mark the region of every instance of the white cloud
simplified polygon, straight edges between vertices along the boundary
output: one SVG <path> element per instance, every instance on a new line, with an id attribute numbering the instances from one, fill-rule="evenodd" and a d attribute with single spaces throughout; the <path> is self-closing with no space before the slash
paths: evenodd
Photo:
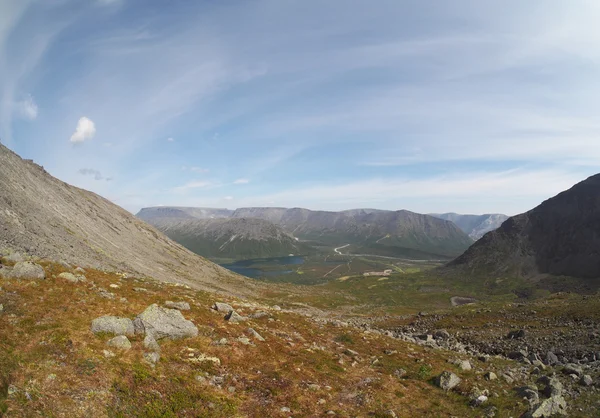
<path id="1" fill-rule="evenodd" d="M 191 181 L 181 186 L 175 187 L 172 191 L 179 193 L 186 192 L 193 189 L 204 188 L 206 188 L 210 186 L 213 186 L 213 183 L 209 181 Z"/>
<path id="2" fill-rule="evenodd" d="M 250 180 L 245 178 L 241 178 L 236 180 L 232 183 L 237 184 L 247 184 L 251 181 Z"/>
<path id="3" fill-rule="evenodd" d="M 211 170 L 203 168 L 199 167 L 190 167 L 190 171 L 198 173 L 207 173 Z"/>
<path id="4" fill-rule="evenodd" d="M 36 119 L 38 115 L 38 107 L 31 95 L 28 96 L 28 97 L 21 101 L 17 103 L 17 109 L 20 116 L 25 119 L 32 120 Z"/>
<path id="5" fill-rule="evenodd" d="M 95 125 L 93 121 L 86 117 L 81 117 L 78 122 L 76 130 L 71 137 L 70 140 L 73 143 L 77 143 L 84 142 L 85 140 L 93 138 L 96 133 Z"/>
<path id="6" fill-rule="evenodd" d="M 234 199 L 233 196 L 226 196 L 222 199 L 230 201 Z"/>
<path id="7" fill-rule="evenodd" d="M 168 140 L 166 141 L 170 142 L 174 142 L 175 141 L 173 137 L 170 137 L 166 139 Z"/>

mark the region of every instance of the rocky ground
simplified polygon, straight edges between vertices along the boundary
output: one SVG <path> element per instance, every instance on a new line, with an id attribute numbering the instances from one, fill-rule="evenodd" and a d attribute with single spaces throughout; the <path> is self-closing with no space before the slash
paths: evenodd
<path id="1" fill-rule="evenodd" d="M 272 298 L 245 300 L 220 297 L 182 285 L 162 283 L 121 273 L 112 273 L 12 255 L 1 259 L 0 281 L 0 414 L 10 417 L 42 416 L 237 417 L 291 416 L 296 417 L 336 416 L 345 417 L 444 416 L 535 417 L 559 415 L 590 417 L 599 411 L 597 340 L 598 298 L 562 295 L 531 304 L 464 305 L 445 312 L 400 316 L 334 318 L 332 313 Z"/>

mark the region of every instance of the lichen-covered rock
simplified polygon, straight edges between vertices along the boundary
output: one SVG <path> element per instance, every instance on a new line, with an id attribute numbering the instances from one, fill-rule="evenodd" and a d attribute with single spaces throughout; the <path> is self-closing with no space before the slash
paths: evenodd
<path id="1" fill-rule="evenodd" d="M 96 334 L 101 333 L 108 333 L 116 335 L 122 335 L 131 336 L 135 335 L 133 323 L 129 318 L 122 318 L 114 316 L 103 316 L 92 320 L 91 331 Z"/>
<path id="2" fill-rule="evenodd" d="M 66 280 L 73 283 L 83 282 L 87 281 L 86 280 L 85 276 L 81 275 L 75 275 L 71 273 L 68 272 L 64 272 L 60 274 L 59 273 L 58 278 Z"/>
<path id="3" fill-rule="evenodd" d="M 229 312 L 225 317 L 226 320 L 232 323 L 237 323 L 242 322 L 247 320 L 247 318 L 240 315 L 236 312 L 233 310 Z"/>
<path id="4" fill-rule="evenodd" d="M 216 302 L 213 306 L 212 308 L 218 312 L 222 312 L 227 313 L 231 312 L 234 310 L 233 307 L 228 304 L 219 302 Z"/>
<path id="5" fill-rule="evenodd" d="M 165 302 L 165 307 L 172 309 L 183 310 L 189 310 L 191 309 L 189 303 L 185 302 L 178 302 L 169 301 Z"/>
<path id="6" fill-rule="evenodd" d="M 143 357 L 145 361 L 152 365 L 156 364 L 159 360 L 160 358 L 160 354 L 157 352 L 148 352 L 150 353 L 145 353 L 144 352 Z"/>
<path id="7" fill-rule="evenodd" d="M 461 380 L 458 376 L 453 373 L 448 371 L 444 371 L 437 377 L 435 382 L 437 386 L 441 388 L 446 391 L 450 390 L 460 384 Z"/>
<path id="8" fill-rule="evenodd" d="M 546 399 L 532 408 L 529 413 L 528 416 L 532 418 L 543 418 L 550 417 L 556 415 L 567 415 L 566 408 L 567 407 L 565 399 L 561 396 L 556 396 Z"/>
<path id="9" fill-rule="evenodd" d="M 145 348 L 151 351 L 159 352 L 160 351 L 160 347 L 158 343 L 155 339 L 151 334 L 147 334 L 144 339 L 143 344 Z"/>
<path id="10" fill-rule="evenodd" d="M 157 341 L 163 338 L 176 339 L 195 337 L 198 335 L 198 328 L 190 321 L 185 319 L 180 311 L 175 309 L 169 309 L 161 307 L 155 303 L 147 308 L 144 312 L 137 317 L 135 323 L 135 333 L 141 333 L 142 331 L 147 335 L 152 335 Z"/>
<path id="11" fill-rule="evenodd" d="M 13 279 L 28 280 L 42 280 L 46 278 L 44 270 L 40 265 L 27 261 L 16 263 L 11 272 L 9 277 Z"/>
<path id="12" fill-rule="evenodd" d="M 131 349 L 132 345 L 128 338 L 124 335 L 120 335 L 113 338 L 107 342 L 107 345 L 113 347 L 117 348 L 124 351 Z"/>

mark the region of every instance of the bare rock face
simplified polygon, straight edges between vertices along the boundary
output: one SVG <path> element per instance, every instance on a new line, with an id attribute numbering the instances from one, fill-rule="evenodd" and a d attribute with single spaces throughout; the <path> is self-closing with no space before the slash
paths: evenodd
<path id="1" fill-rule="evenodd" d="M 128 318 L 122 318 L 114 316 L 102 316 L 104 317 L 97 318 L 92 321 L 91 330 L 94 334 L 103 333 L 108 333 L 117 335 L 134 336 L 134 329 L 133 322 Z"/>
<path id="2" fill-rule="evenodd" d="M 508 273 L 528 277 L 543 273 L 583 278 L 600 278 L 600 200 L 600 174 L 597 174 L 550 199 L 526 213 L 509 218 L 500 228 L 487 234 L 473 245 L 462 255 L 447 265 L 452 268 L 463 268 L 467 271 L 477 273 Z"/>
<path id="3" fill-rule="evenodd" d="M 9 277 L 13 279 L 28 280 L 44 280 L 46 277 L 44 270 L 40 265 L 27 261 L 16 263 L 11 272 Z"/>
<path id="4" fill-rule="evenodd" d="M 208 290 L 219 290 L 234 294 L 249 294 L 256 284 L 243 279 L 189 251 L 120 207 L 93 193 L 69 185 L 53 177 L 37 164 L 22 159 L 0 143 L 0 239 L 0 243 L 10 243 L 13 252 L 23 252 L 53 260 L 61 260 L 67 264 L 103 269 L 123 271 L 164 281 L 184 283 L 191 286 Z M 164 265 L 172 266 L 165 270 Z"/>
<path id="5" fill-rule="evenodd" d="M 164 338 L 168 338 L 173 340 L 191 337 L 196 337 L 198 334 L 198 328 L 190 321 L 185 319 L 180 311 L 176 309 L 169 309 L 161 307 L 156 304 L 147 307 L 147 309 L 135 319 L 136 333 L 144 333 L 152 336 L 156 341 Z"/>

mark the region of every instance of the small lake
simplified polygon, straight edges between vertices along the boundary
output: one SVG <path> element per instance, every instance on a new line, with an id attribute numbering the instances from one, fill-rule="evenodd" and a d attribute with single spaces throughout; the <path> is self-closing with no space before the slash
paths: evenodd
<path id="1" fill-rule="evenodd" d="M 285 275 L 291 273 L 296 270 L 289 269 L 289 266 L 296 266 L 304 263 L 304 257 L 300 256 L 287 256 L 283 257 L 263 258 L 258 259 L 242 260 L 226 264 L 221 264 L 221 266 L 241 275 L 254 278 Z"/>

